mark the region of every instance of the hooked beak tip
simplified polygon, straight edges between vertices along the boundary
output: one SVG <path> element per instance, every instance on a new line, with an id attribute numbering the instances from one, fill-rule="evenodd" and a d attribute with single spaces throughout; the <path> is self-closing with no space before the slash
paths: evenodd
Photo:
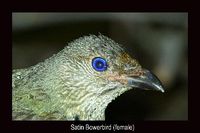
<path id="1" fill-rule="evenodd" d="M 128 80 L 128 84 L 132 86 L 133 87 L 144 89 L 148 89 L 160 91 L 163 93 L 165 92 L 164 88 L 160 80 L 151 72 L 149 70 L 143 69 L 142 72 L 143 70 L 143 74 L 141 76 L 135 77 L 129 77 Z"/>

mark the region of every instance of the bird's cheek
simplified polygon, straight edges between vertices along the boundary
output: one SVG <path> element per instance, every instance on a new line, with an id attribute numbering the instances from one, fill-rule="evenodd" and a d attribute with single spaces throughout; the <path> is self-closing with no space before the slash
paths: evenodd
<path id="1" fill-rule="evenodd" d="M 120 75 L 117 73 L 112 74 L 106 75 L 107 80 L 111 81 L 112 82 L 118 82 L 124 85 L 127 85 L 128 83 L 128 81 L 126 75 Z"/>
<path id="2" fill-rule="evenodd" d="M 118 82 L 122 84 L 123 85 L 128 85 L 129 81 L 128 82 L 129 78 L 127 78 L 131 76 L 136 77 L 138 77 L 142 75 L 143 73 L 143 71 L 139 68 L 131 72 L 125 72 L 125 71 L 121 73 L 122 72 L 118 72 L 110 73 L 106 74 L 105 77 L 108 81 L 114 82 Z"/>

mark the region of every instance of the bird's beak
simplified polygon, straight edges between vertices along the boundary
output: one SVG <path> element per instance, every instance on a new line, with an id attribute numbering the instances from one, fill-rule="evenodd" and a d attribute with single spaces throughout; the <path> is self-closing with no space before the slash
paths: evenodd
<path id="1" fill-rule="evenodd" d="M 139 76 L 129 76 L 128 79 L 128 84 L 133 87 L 144 89 L 158 90 L 159 91 L 164 92 L 164 89 L 162 84 L 158 78 L 151 72 L 149 70 L 143 69 L 142 72 L 143 70 L 143 74 Z"/>

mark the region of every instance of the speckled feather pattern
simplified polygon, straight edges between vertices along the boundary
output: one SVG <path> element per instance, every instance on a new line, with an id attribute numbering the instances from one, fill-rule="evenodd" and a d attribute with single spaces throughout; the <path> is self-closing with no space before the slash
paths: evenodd
<path id="1" fill-rule="evenodd" d="M 63 50 L 42 62 L 28 68 L 13 70 L 12 80 L 13 94 L 12 102 L 13 120 L 74 120 L 77 118 L 81 120 L 105 120 L 105 109 L 110 102 L 123 93 L 132 87 L 127 86 L 122 77 L 128 73 L 139 71 L 141 68 L 137 61 L 129 56 L 120 45 L 107 37 L 102 35 L 97 36 L 93 35 L 82 37 L 68 44 Z M 92 67 L 91 60 L 96 57 L 103 57 L 108 63 L 108 69 L 103 72 L 95 71 Z"/>

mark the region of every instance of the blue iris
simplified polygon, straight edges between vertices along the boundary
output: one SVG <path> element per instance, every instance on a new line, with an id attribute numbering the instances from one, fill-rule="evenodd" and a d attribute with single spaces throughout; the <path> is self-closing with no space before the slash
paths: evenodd
<path id="1" fill-rule="evenodd" d="M 100 57 L 96 57 L 94 58 L 93 58 L 92 62 L 92 66 L 96 71 L 100 71 L 101 72 L 106 70 L 108 65 L 107 64 L 107 63 L 105 59 Z"/>

